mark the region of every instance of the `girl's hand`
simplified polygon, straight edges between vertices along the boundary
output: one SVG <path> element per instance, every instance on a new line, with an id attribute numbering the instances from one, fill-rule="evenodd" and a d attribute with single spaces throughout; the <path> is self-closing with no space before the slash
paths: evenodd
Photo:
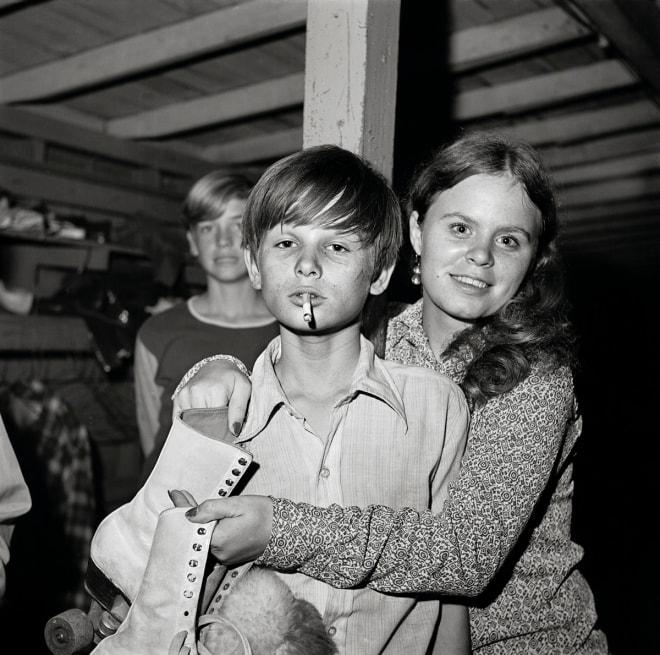
<path id="1" fill-rule="evenodd" d="M 207 362 L 179 391 L 173 401 L 173 409 L 174 415 L 185 409 L 205 407 L 221 407 L 228 406 L 228 418 L 230 430 L 236 437 L 240 432 L 246 415 L 251 393 L 251 382 L 230 360 L 219 359 Z"/>
<path id="2" fill-rule="evenodd" d="M 176 634 L 171 643 L 170 647 L 168 651 L 168 655 L 190 655 L 190 648 L 183 645 L 187 636 L 187 631 L 184 630 Z"/>
<path id="3" fill-rule="evenodd" d="M 273 510 L 270 498 L 263 496 L 239 496 L 222 499 L 209 499 L 196 506 L 192 497 L 187 491 L 173 490 L 170 494 L 175 506 L 194 506 L 186 515 L 192 523 L 207 523 L 211 521 L 217 521 L 211 540 L 211 551 L 222 565 L 234 565 L 254 560 L 263 553 L 270 539 L 273 517 Z"/>

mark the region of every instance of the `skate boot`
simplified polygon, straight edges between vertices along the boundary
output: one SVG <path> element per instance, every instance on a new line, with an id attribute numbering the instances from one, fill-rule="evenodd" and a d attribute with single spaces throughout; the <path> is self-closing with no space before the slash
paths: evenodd
<path id="1" fill-rule="evenodd" d="M 190 647 L 190 655 L 198 655 L 196 640 L 196 625 L 201 603 L 205 570 L 214 522 L 206 524 L 192 524 L 185 516 L 186 508 L 174 507 L 163 511 L 158 518 L 148 559 L 134 600 L 116 633 L 101 640 L 93 651 L 92 655 L 164 655 L 168 653 L 172 642 L 176 635 L 186 631 L 184 646 Z"/>
<path id="2" fill-rule="evenodd" d="M 171 489 L 184 489 L 190 492 L 198 502 L 209 498 L 229 496 L 232 492 L 252 461 L 252 454 L 233 444 L 233 436 L 228 430 L 226 408 L 202 408 L 186 410 L 175 417 L 170 431 L 158 460 L 146 482 L 133 499 L 110 513 L 100 524 L 93 536 L 85 584 L 90 595 L 106 610 L 110 610 L 116 602 L 117 594 L 121 594 L 130 605 L 136 596 L 145 571 L 159 514 L 172 506 L 167 491 Z"/>

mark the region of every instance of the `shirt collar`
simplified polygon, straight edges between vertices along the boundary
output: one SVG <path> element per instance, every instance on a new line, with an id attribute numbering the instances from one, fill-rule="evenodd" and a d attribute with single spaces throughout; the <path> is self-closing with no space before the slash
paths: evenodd
<path id="1" fill-rule="evenodd" d="M 245 426 L 236 440 L 237 443 L 250 440 L 265 428 L 271 418 L 280 408 L 285 407 L 294 415 L 298 415 L 296 410 L 289 403 L 273 368 L 281 355 L 281 338 L 275 337 L 253 365 L 252 379 L 257 385 L 253 390 Z M 360 394 L 367 394 L 382 401 L 400 416 L 407 431 L 407 421 L 402 398 L 383 361 L 375 355 L 374 348 L 370 341 L 361 335 L 360 340 L 360 353 L 350 389 L 345 396 L 336 403 L 337 406 L 348 403 Z"/>
<path id="2" fill-rule="evenodd" d="M 387 332 L 386 353 L 386 358 L 412 365 L 434 369 L 448 376 L 455 382 L 460 384 L 465 374 L 466 368 L 473 356 L 465 345 L 459 351 L 449 355 L 443 353 L 436 359 L 423 326 L 423 299 L 421 298 L 416 302 L 409 306 L 399 314 L 390 319 Z"/>

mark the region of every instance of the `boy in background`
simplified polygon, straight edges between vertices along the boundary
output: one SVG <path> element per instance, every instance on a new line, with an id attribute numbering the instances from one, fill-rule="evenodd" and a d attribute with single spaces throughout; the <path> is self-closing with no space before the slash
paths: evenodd
<path id="1" fill-rule="evenodd" d="M 252 183 L 242 175 L 211 172 L 196 182 L 190 190 L 182 206 L 182 215 L 191 252 L 196 258 L 206 277 L 206 291 L 147 319 L 138 332 L 135 347 L 134 364 L 136 407 L 141 446 L 146 459 L 142 474 L 143 481 L 152 470 L 172 424 L 172 393 L 184 373 L 199 360 L 218 352 L 227 352 L 239 358 L 249 366 L 278 333 L 277 323 L 267 309 L 259 292 L 250 285 L 241 244 L 241 219 Z"/>

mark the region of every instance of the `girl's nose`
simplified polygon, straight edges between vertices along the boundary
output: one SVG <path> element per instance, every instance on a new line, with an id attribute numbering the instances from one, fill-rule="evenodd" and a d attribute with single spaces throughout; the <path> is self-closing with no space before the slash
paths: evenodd
<path id="1" fill-rule="evenodd" d="M 492 265 L 493 261 L 492 252 L 488 243 L 474 243 L 469 249 L 467 253 L 467 259 L 471 262 L 479 266 L 487 266 Z"/>

